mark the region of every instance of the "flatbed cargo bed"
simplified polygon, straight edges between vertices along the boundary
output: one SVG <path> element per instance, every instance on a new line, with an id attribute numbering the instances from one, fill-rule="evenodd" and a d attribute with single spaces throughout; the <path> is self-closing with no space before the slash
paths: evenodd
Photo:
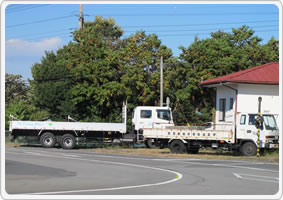
<path id="1" fill-rule="evenodd" d="M 10 124 L 10 131 L 17 130 L 50 130 L 57 131 L 55 130 L 62 131 L 87 131 L 114 132 L 126 133 L 126 124 L 124 123 L 104 123 L 82 122 L 64 122 L 44 121 L 11 121 Z"/>
<path id="2" fill-rule="evenodd" d="M 194 140 L 215 140 L 213 141 L 223 140 L 227 142 L 228 143 L 232 143 L 234 139 L 234 136 L 232 126 L 231 129 L 215 130 L 211 128 L 207 129 L 204 128 L 206 127 L 199 127 L 177 126 L 169 126 L 164 129 L 160 128 L 147 128 L 143 130 L 143 135 L 146 140 L 146 138 L 157 139 L 173 139 Z"/>

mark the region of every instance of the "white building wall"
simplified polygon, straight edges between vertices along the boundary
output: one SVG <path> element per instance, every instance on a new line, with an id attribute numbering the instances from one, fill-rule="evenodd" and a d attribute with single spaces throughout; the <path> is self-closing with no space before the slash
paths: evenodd
<path id="1" fill-rule="evenodd" d="M 226 84 L 229 86 L 238 90 L 237 105 L 237 112 L 258 113 L 258 97 L 260 96 L 262 97 L 261 112 L 266 113 L 274 114 L 277 119 L 278 126 L 282 123 L 278 119 L 280 110 L 279 85 L 270 85 L 248 84 Z M 235 91 L 224 86 L 217 86 L 216 99 L 216 123 L 219 124 L 223 123 L 223 121 L 219 121 L 219 105 L 220 99 L 226 98 L 226 106 L 225 123 L 229 122 L 233 122 L 234 118 L 235 104 Z M 229 109 L 230 98 L 234 98 L 234 104 L 232 110 Z"/>
<path id="2" fill-rule="evenodd" d="M 224 86 L 218 86 L 216 92 L 216 123 L 219 124 L 223 123 L 224 122 L 219 120 L 220 116 L 219 111 L 220 103 L 220 99 L 226 99 L 226 103 L 225 110 L 226 110 L 225 117 L 225 123 L 227 122 L 231 122 L 232 124 L 234 117 L 234 112 L 233 112 L 235 108 L 235 91 Z M 233 98 L 233 108 L 231 111 L 230 108 L 230 98 Z M 234 88 L 236 86 L 228 85 Z"/>
<path id="3" fill-rule="evenodd" d="M 262 113 L 279 114 L 280 99 L 279 98 L 279 86 L 277 85 L 265 85 L 245 84 L 239 84 L 238 89 L 238 112 L 258 113 L 258 97 L 260 96 L 262 97 L 261 110 Z"/>

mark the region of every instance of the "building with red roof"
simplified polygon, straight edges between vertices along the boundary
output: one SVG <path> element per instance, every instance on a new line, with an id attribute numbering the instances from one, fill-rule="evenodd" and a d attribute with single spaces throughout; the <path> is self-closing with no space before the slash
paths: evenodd
<path id="1" fill-rule="evenodd" d="M 279 116 L 281 108 L 279 93 L 279 63 L 273 62 L 237 72 L 201 82 L 199 86 L 208 87 L 216 87 L 216 117 L 215 122 L 219 124 L 224 123 L 232 123 L 241 120 L 241 115 L 245 114 L 248 118 L 248 113 L 258 113 L 258 98 L 262 96 L 261 111 L 264 114 L 274 114 L 278 124 L 282 124 Z"/>
<path id="2" fill-rule="evenodd" d="M 270 63 L 258 66 L 248 69 L 237 72 L 223 76 L 212 79 L 205 81 L 204 81 L 199 85 L 204 86 L 205 86 L 222 83 L 228 83 L 226 82 L 233 83 L 254 84 L 276 85 L 279 85 L 279 63 L 273 62 L 271 63 Z"/>

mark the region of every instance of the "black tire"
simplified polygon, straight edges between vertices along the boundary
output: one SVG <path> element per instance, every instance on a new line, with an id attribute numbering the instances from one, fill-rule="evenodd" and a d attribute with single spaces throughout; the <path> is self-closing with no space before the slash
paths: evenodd
<path id="1" fill-rule="evenodd" d="M 171 142 L 170 146 L 170 150 L 172 153 L 181 154 L 185 153 L 187 152 L 187 148 L 184 143 L 180 140 L 175 140 Z"/>
<path id="2" fill-rule="evenodd" d="M 199 152 L 199 148 L 193 148 L 195 149 L 190 149 L 189 148 L 188 153 L 193 154 L 197 154 Z"/>
<path id="3" fill-rule="evenodd" d="M 42 134 L 40 138 L 40 142 L 42 146 L 42 147 L 47 148 L 52 148 L 54 147 L 56 143 L 56 139 L 54 135 L 52 133 L 48 132 L 47 132 L 43 134 Z"/>
<path id="4" fill-rule="evenodd" d="M 76 141 L 74 136 L 70 134 L 64 134 L 61 139 L 60 142 L 60 146 L 64 149 L 71 149 L 75 148 L 76 144 Z"/>
<path id="5" fill-rule="evenodd" d="M 257 152 L 257 148 L 255 144 L 252 142 L 248 142 L 244 143 L 240 148 L 240 151 L 243 156 L 255 156 Z"/>
<path id="6" fill-rule="evenodd" d="M 145 144 L 147 148 L 154 149 L 158 148 L 156 144 L 154 144 L 156 143 L 151 141 L 154 139 L 147 139 L 146 141 L 145 139 Z"/>

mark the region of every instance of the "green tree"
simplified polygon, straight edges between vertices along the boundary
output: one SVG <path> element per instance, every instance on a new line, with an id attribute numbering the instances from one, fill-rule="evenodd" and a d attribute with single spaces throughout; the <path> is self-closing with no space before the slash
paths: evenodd
<path id="1" fill-rule="evenodd" d="M 196 37 L 194 42 L 187 48 L 181 47 L 182 52 L 179 57 L 179 62 L 176 67 L 171 70 L 169 74 L 171 80 L 175 80 L 174 85 L 176 92 L 176 100 L 175 108 L 179 109 L 178 113 L 184 113 L 183 117 L 179 115 L 179 121 L 182 122 L 186 121 L 197 122 L 211 121 L 215 104 L 215 93 L 214 89 L 200 87 L 199 82 L 245 69 L 272 61 L 278 61 L 278 54 L 277 43 L 274 39 L 270 41 L 265 45 L 261 45 L 260 43 L 262 39 L 254 35 L 254 31 L 245 25 L 237 29 L 232 29 L 232 33 L 228 33 L 220 31 L 211 34 L 211 38 L 200 40 Z"/>
<path id="2" fill-rule="evenodd" d="M 120 116 L 116 111 L 119 105 L 119 111 L 121 110 L 121 106 L 124 98 L 123 93 L 124 88 L 120 82 L 120 74 L 122 69 L 119 64 L 119 54 L 117 50 L 120 48 L 120 37 L 123 32 L 121 28 L 111 18 L 107 19 L 103 19 L 100 17 L 96 17 L 95 21 L 85 23 L 84 28 L 74 32 L 74 42 L 68 45 L 69 53 L 65 59 L 67 60 L 67 65 L 71 67 L 71 71 L 74 77 L 75 84 L 72 88 L 73 100 L 72 100 L 78 112 L 79 118 L 86 121 L 116 121 L 120 120 Z"/>
<path id="3" fill-rule="evenodd" d="M 6 107 L 5 114 L 5 129 L 7 130 L 9 127 L 9 120 L 26 120 L 26 121 L 30 120 L 34 121 L 43 120 L 48 118 L 48 113 L 38 108 L 24 100 L 20 100 L 18 101 L 10 104 Z"/>
<path id="4" fill-rule="evenodd" d="M 26 85 L 24 80 L 22 80 L 22 76 L 20 75 L 15 75 L 6 73 L 5 76 L 5 105 L 7 106 L 12 103 L 24 99 L 26 99 L 26 95 L 28 90 L 28 86 Z"/>
<path id="5" fill-rule="evenodd" d="M 129 107 L 134 107 L 138 105 L 159 105 L 159 92 L 160 72 L 159 68 L 161 55 L 163 56 L 164 62 L 169 64 L 171 63 L 172 55 L 171 49 L 168 49 L 166 46 L 162 45 L 160 41 L 155 34 L 146 35 L 144 31 L 139 31 L 132 35 L 128 38 L 124 40 L 123 47 L 120 51 L 120 56 L 122 60 L 123 71 L 123 75 L 121 77 L 121 81 L 126 89 L 125 92 L 128 102 L 133 103 Z"/>
<path id="6" fill-rule="evenodd" d="M 20 120 L 40 120 L 45 118 L 49 116 L 47 112 L 41 110 L 32 104 L 30 99 L 31 95 L 30 91 L 30 87 L 26 84 L 24 80 L 22 80 L 22 76 L 21 75 L 17 75 L 7 74 L 6 72 L 5 81 L 5 97 L 6 95 L 5 102 L 5 129 L 7 130 L 9 127 L 9 120 L 11 120 L 11 115 Z"/>
<path id="7" fill-rule="evenodd" d="M 68 115 L 74 111 L 72 102 L 71 88 L 73 81 L 70 71 L 66 66 L 64 61 L 66 52 L 65 47 L 57 52 L 57 56 L 54 52 L 46 52 L 40 63 L 35 63 L 32 67 L 32 73 L 34 80 L 30 80 L 30 82 L 32 93 L 32 101 L 35 106 L 49 113 L 49 117 L 54 120 L 66 120 Z"/>

